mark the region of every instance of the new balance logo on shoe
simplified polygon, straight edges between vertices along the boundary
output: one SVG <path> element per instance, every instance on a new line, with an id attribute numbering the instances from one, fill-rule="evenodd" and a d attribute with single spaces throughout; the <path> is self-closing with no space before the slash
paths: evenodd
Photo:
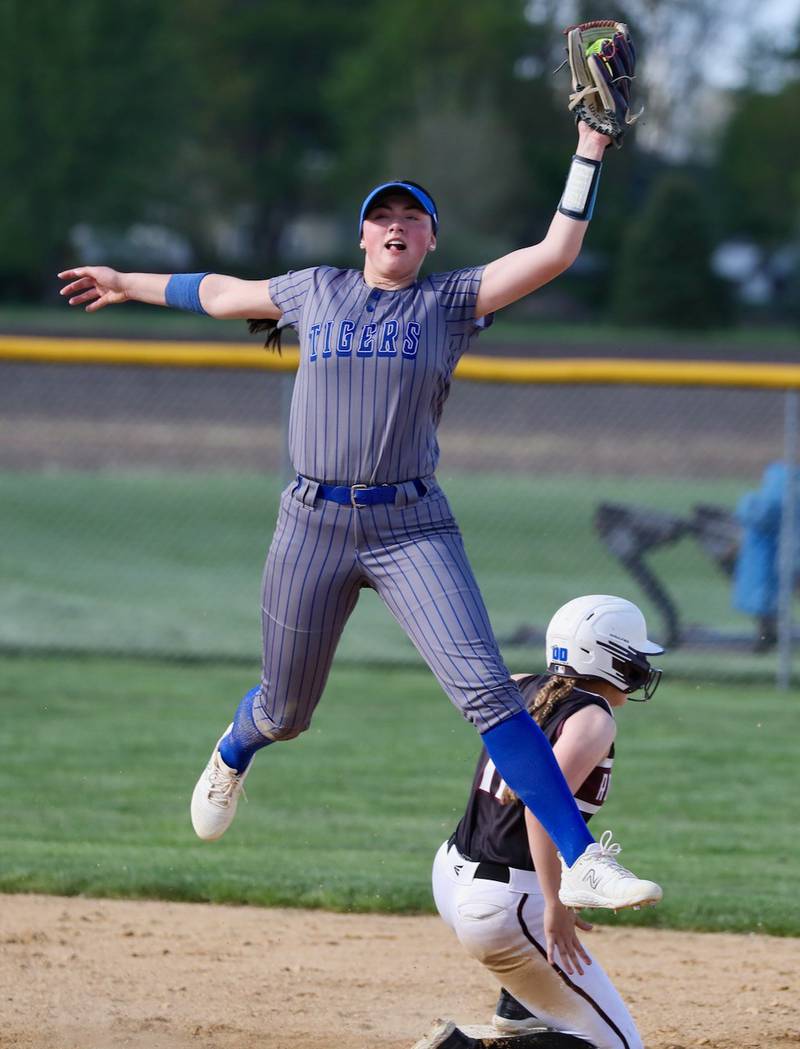
<path id="1" fill-rule="evenodd" d="M 662 897 L 662 889 L 654 882 L 640 879 L 616 861 L 621 846 L 611 841 L 611 832 L 606 830 L 598 842 L 591 843 L 570 868 L 561 857 L 562 873 L 559 898 L 564 906 L 576 909 L 591 907 L 617 910 L 657 903 Z"/>

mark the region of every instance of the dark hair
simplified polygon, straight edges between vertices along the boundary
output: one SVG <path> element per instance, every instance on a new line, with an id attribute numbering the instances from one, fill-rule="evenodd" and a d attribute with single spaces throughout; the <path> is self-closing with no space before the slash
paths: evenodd
<path id="1" fill-rule="evenodd" d="M 264 346 L 280 355 L 282 349 L 281 342 L 283 329 L 279 325 L 278 321 L 271 319 L 247 319 L 249 333 L 252 334 L 266 332 Z"/>

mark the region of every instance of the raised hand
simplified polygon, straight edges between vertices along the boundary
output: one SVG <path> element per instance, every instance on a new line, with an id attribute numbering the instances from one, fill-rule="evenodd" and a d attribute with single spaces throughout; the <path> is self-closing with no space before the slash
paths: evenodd
<path id="1" fill-rule="evenodd" d="M 606 148 L 611 145 L 612 139 L 601 132 L 594 129 L 581 120 L 577 123 L 578 139 L 578 154 L 602 161 Z"/>
<path id="2" fill-rule="evenodd" d="M 86 312 L 93 312 L 110 305 L 125 302 L 130 297 L 124 286 L 124 275 L 108 267 L 97 267 L 89 266 L 65 270 L 58 274 L 59 279 L 71 281 L 60 290 L 61 295 L 67 297 L 70 307 L 85 304 Z"/>

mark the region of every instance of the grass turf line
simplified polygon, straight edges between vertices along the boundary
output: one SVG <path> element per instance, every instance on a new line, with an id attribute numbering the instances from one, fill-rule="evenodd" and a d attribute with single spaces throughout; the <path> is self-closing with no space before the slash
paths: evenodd
<path id="1" fill-rule="evenodd" d="M 425 671 L 335 667 L 312 729 L 293 743 L 275 746 L 258 756 L 236 822 L 221 843 L 202 844 L 193 837 L 187 808 L 193 784 L 239 696 L 256 676 L 239 666 L 191 666 L 98 658 L 60 660 L 26 657 L 5 658 L 0 679 L 4 762 L 0 766 L 3 811 L 0 853 L 0 890 L 233 902 L 395 912 L 432 910 L 429 880 L 432 856 L 462 813 L 477 752 L 477 740 Z M 593 828 L 597 834 L 609 825 L 625 846 L 623 861 L 664 884 L 665 900 L 659 907 L 631 915 L 595 915 L 596 920 L 684 928 L 800 935 L 794 883 L 800 852 L 786 795 L 795 768 L 796 695 L 743 687 L 695 686 L 665 683 L 653 704 L 626 708 L 619 717 L 618 760 L 611 797 Z"/>

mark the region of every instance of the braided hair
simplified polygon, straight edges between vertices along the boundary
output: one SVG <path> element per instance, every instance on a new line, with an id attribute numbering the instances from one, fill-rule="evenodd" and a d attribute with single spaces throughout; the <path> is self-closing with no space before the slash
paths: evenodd
<path id="1" fill-rule="evenodd" d="M 581 679 L 569 678 L 553 675 L 545 683 L 535 694 L 527 705 L 527 709 L 533 718 L 540 726 L 545 723 L 559 704 L 570 696 L 575 688 L 585 688 L 591 692 L 591 679 Z M 500 803 L 504 805 L 510 804 L 520 799 L 506 784 L 499 798 Z"/>

